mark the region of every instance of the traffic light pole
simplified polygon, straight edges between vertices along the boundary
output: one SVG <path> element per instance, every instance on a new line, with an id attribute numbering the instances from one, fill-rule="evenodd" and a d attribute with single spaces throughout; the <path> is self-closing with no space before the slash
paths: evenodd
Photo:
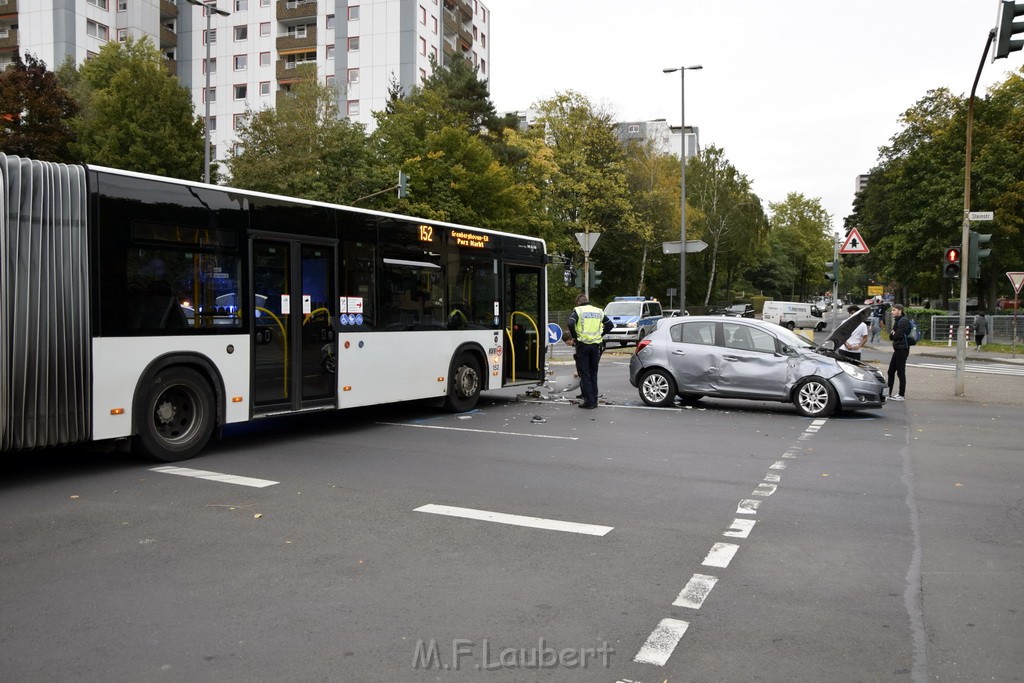
<path id="1" fill-rule="evenodd" d="M 984 63 L 996 34 L 993 28 L 987 36 L 983 53 L 973 84 L 969 101 L 966 131 L 964 206 L 962 226 L 961 264 L 970 262 L 970 223 L 969 219 L 970 203 L 972 140 L 973 117 L 975 96 Z M 966 334 L 966 316 L 968 281 L 969 279 L 961 266 L 960 288 L 954 396 L 964 396 L 964 378 L 967 341 Z"/>

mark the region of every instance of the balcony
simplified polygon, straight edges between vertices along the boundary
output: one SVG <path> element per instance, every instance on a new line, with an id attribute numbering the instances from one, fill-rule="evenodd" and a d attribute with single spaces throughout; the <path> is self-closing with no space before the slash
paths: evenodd
<path id="1" fill-rule="evenodd" d="M 160 44 L 159 46 L 161 50 L 165 50 L 167 48 L 177 47 L 177 36 L 175 32 L 166 27 L 161 27 L 160 32 Z"/>
<path id="2" fill-rule="evenodd" d="M 303 75 L 307 78 L 312 77 L 307 69 L 313 69 L 315 74 L 316 64 L 316 60 L 295 62 L 297 61 L 278 60 L 276 66 L 276 76 L 279 81 L 291 81 L 304 80 Z M 304 69 L 300 67 L 308 67 Z"/>
<path id="3" fill-rule="evenodd" d="M 470 0 L 457 0 L 457 4 L 459 9 L 461 13 L 465 19 L 471 19 L 474 15 L 473 6 Z"/>
<path id="4" fill-rule="evenodd" d="M 7 4 L 0 4 L 0 16 L 14 14 L 18 14 L 18 0 L 8 0 Z"/>
<path id="5" fill-rule="evenodd" d="M 305 18 L 312 18 L 317 16 L 317 0 L 278 0 L 276 17 L 278 21 L 287 21 Z"/>
<path id="6" fill-rule="evenodd" d="M 173 76 L 177 77 L 177 63 L 176 59 L 164 58 L 163 63 L 165 69 Z"/>
<path id="7" fill-rule="evenodd" d="M 178 15 L 178 7 L 173 0 L 160 0 L 160 15 L 161 19 L 177 17 Z"/>
<path id="8" fill-rule="evenodd" d="M 289 35 L 283 35 L 278 37 L 276 43 L 276 47 L 278 51 L 291 50 L 302 48 L 308 48 L 315 49 L 317 44 L 317 38 L 315 25 L 306 28 L 304 37 L 300 33 L 296 33 Z"/>
<path id="9" fill-rule="evenodd" d="M 13 48 L 17 48 L 19 44 L 18 39 L 18 29 L 0 29 L 0 49 Z"/>
<path id="10" fill-rule="evenodd" d="M 474 41 L 473 40 L 472 25 L 468 22 L 462 22 L 459 25 L 458 35 L 462 42 L 468 45 L 472 45 Z"/>

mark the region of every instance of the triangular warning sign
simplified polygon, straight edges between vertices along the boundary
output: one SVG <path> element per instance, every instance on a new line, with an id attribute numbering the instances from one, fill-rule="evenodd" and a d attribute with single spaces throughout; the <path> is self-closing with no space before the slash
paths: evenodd
<path id="1" fill-rule="evenodd" d="M 869 249 L 860 234 L 857 228 L 853 228 L 847 235 L 839 251 L 840 254 L 865 254 L 869 253 Z"/>
<path id="2" fill-rule="evenodd" d="M 1012 284 L 1014 288 L 1015 292 L 1020 292 L 1022 285 L 1024 285 L 1024 272 L 1008 272 L 1006 273 Z"/>

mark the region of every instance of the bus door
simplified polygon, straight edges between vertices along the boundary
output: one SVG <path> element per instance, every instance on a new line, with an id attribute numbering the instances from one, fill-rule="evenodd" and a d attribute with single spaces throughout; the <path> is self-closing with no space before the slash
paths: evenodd
<path id="1" fill-rule="evenodd" d="M 336 405 L 335 345 L 338 302 L 336 291 L 336 248 L 334 244 L 282 238 L 260 237 L 252 241 L 253 289 L 255 313 L 253 335 L 253 404 L 255 413 L 277 413 Z"/>
<path id="2" fill-rule="evenodd" d="M 538 382 L 544 380 L 544 346 L 546 339 L 546 316 L 543 266 L 506 265 L 504 271 L 504 316 L 503 385 Z"/>

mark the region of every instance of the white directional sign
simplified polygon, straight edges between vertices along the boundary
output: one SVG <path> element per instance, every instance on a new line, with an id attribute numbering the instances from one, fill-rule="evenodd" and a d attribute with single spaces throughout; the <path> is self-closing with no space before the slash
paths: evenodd
<path id="1" fill-rule="evenodd" d="M 839 251 L 840 254 L 865 254 L 869 253 L 869 249 L 857 229 L 853 227 L 846 237 Z"/>
<path id="2" fill-rule="evenodd" d="M 1010 280 L 1014 288 L 1015 292 L 1019 293 L 1024 282 L 1024 272 L 1007 272 L 1006 274 Z"/>
<path id="3" fill-rule="evenodd" d="M 700 252 L 707 248 L 708 244 L 701 240 L 686 240 L 686 253 L 695 253 Z M 680 241 L 671 241 L 669 242 L 663 242 L 663 254 L 676 254 L 680 253 Z"/>
<path id="4" fill-rule="evenodd" d="M 989 211 L 987 212 L 968 212 L 968 221 L 989 221 L 994 220 L 994 212 Z"/>

